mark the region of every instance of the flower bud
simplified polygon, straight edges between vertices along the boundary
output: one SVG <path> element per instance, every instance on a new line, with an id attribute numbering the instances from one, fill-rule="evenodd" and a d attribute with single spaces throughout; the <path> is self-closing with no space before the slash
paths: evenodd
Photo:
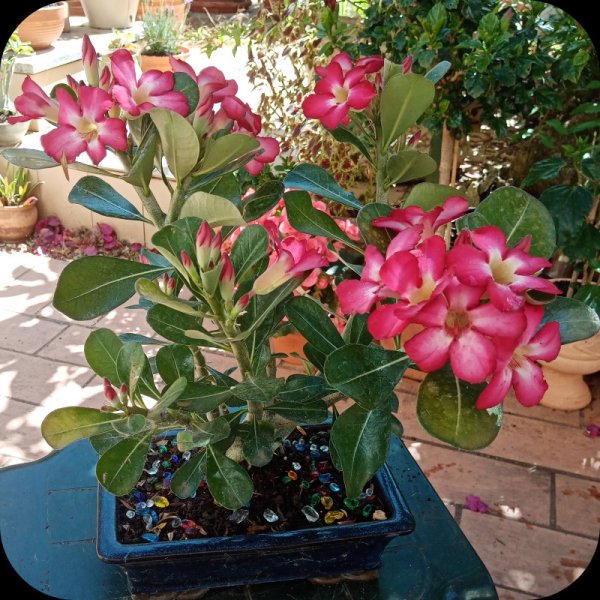
<path id="1" fill-rule="evenodd" d="M 222 267 L 220 276 L 219 289 L 221 296 L 224 301 L 228 301 L 232 300 L 234 293 L 235 277 L 234 268 L 229 256 L 228 254 L 223 254 L 221 258 Z"/>
<path id="2" fill-rule="evenodd" d="M 204 220 L 198 231 L 196 238 L 196 254 L 199 267 L 202 272 L 207 269 L 210 260 L 211 250 L 212 232 L 208 223 Z"/>
<path id="3" fill-rule="evenodd" d="M 402 71 L 404 75 L 408 74 L 411 72 L 413 61 L 413 57 L 414 56 L 410 55 L 406 57 L 402 63 L 403 71 Z"/>
<path id="4" fill-rule="evenodd" d="M 82 60 L 85 74 L 88 85 L 96 87 L 99 85 L 99 67 L 97 53 L 88 35 L 86 33 L 83 37 Z"/>
<path id="5" fill-rule="evenodd" d="M 222 235 L 220 231 L 214 236 L 210 245 L 210 254 L 209 263 L 216 264 L 219 259 L 221 255 Z"/>
<path id="6" fill-rule="evenodd" d="M 105 377 L 103 381 L 104 391 L 104 395 L 106 399 L 110 402 L 112 402 L 116 399 L 117 395 L 109 380 Z"/>
<path id="7" fill-rule="evenodd" d="M 231 318 L 235 320 L 247 307 L 252 297 L 255 295 L 251 290 L 249 293 L 243 295 L 236 303 L 233 308 L 231 312 Z"/>

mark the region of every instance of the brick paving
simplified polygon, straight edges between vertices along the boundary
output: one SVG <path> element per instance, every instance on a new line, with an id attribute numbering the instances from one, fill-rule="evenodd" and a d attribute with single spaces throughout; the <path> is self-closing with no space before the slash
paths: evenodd
<path id="1" fill-rule="evenodd" d="M 475 453 L 459 452 L 424 433 L 417 421 L 414 410 L 419 381 L 407 378 L 398 386 L 399 414 L 405 429 L 405 443 L 491 573 L 501 600 L 544 598 L 564 589 L 584 571 L 594 554 L 600 528 L 600 439 L 586 436 L 585 425 L 600 422 L 600 401 L 596 392 L 591 405 L 584 410 L 567 413 L 538 406 L 527 410 L 510 398 L 505 405 L 505 423 L 500 435 L 489 447 Z M 100 406 L 103 400 L 101 382 L 87 366 L 82 352 L 85 339 L 94 328 L 101 326 L 123 332 L 152 333 L 140 312 L 125 307 L 88 322 L 74 322 L 52 308 L 51 297 L 58 275 L 67 263 L 45 257 L 0 251 L 0 467 L 39 459 L 51 451 L 38 432 L 41 421 L 50 410 L 65 405 Z M 489 506 L 489 513 L 472 512 L 465 507 L 465 497 L 473 493 Z M 209 353 L 209 363 L 222 370 L 233 363 L 226 353 Z M 283 370 L 291 372 L 295 367 L 283 365 Z"/>

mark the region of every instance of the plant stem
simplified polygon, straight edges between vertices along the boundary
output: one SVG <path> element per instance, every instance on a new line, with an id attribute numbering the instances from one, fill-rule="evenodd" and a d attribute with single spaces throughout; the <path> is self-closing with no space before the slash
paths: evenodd
<path id="1" fill-rule="evenodd" d="M 176 187 L 172 196 L 168 213 L 166 219 L 165 224 L 170 224 L 178 219 L 186 199 L 186 193 L 185 186 L 181 185 Z"/>
<path id="2" fill-rule="evenodd" d="M 165 222 L 165 214 L 160 207 L 154 195 L 150 190 L 146 193 L 142 187 L 134 186 L 134 188 L 144 207 L 150 218 L 156 227 L 161 228 Z"/>
<path id="3" fill-rule="evenodd" d="M 376 173 L 376 189 L 375 202 L 379 203 L 388 204 L 388 190 L 385 184 L 385 170 L 386 154 L 381 143 L 381 129 L 379 125 L 377 125 L 376 139 L 378 140 L 375 151 L 376 151 L 376 163 L 375 167 Z"/>

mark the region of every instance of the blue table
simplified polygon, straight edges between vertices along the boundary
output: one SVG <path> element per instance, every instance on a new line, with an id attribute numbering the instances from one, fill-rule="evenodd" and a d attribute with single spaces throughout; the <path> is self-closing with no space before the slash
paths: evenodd
<path id="1" fill-rule="evenodd" d="M 129 598 L 126 578 L 119 567 L 101 562 L 95 553 L 96 503 L 97 491 L 94 470 L 97 456 L 86 439 L 34 462 L 0 469 L 0 533 L 5 552 L 14 569 L 25 582 L 48 597 L 70 600 L 115 600 Z M 433 488 L 402 442 L 394 439 L 388 461 L 416 521 L 415 532 L 394 540 L 385 551 L 377 582 L 344 581 L 329 585 L 318 585 L 304 581 L 255 586 L 251 590 L 253 600 L 272 600 L 276 598 L 292 598 L 306 600 L 330 600 L 337 598 L 364 600 L 497 600 L 497 594 L 489 573 Z M 242 587 L 212 590 L 205 596 L 206 600 L 241 600 L 248 597 Z"/>

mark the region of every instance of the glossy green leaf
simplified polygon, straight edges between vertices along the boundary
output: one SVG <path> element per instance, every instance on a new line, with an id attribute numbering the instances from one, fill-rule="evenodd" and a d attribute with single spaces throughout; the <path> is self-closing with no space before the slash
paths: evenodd
<path id="1" fill-rule="evenodd" d="M 285 386 L 285 380 L 282 378 L 268 378 L 256 377 L 245 380 L 239 383 L 231 389 L 231 393 L 247 404 L 251 402 L 258 402 L 266 404 L 272 401 Z"/>
<path id="2" fill-rule="evenodd" d="M 207 453 L 203 452 L 195 455 L 188 461 L 183 463 L 176 471 L 171 480 L 171 489 L 178 497 L 183 499 L 192 497 L 197 490 L 202 480 L 206 479 L 206 473 Z"/>
<path id="3" fill-rule="evenodd" d="M 364 345 L 368 345 L 374 340 L 368 329 L 367 323 L 369 315 L 367 314 L 355 314 L 350 316 L 343 331 L 342 337 L 345 342 Z"/>
<path id="4" fill-rule="evenodd" d="M 230 388 L 201 382 L 188 382 L 186 387 L 178 399 L 176 405 L 177 408 L 199 413 L 207 413 L 216 408 L 221 404 L 226 402 L 232 395 Z"/>
<path id="5" fill-rule="evenodd" d="M 456 447 L 466 450 L 476 450 L 489 446 L 501 430 L 496 416 L 475 408 L 475 403 L 479 394 L 486 388 L 485 384 L 472 384 L 459 380 L 448 367 L 428 374 L 420 385 L 417 403 L 417 417 L 422 427 L 433 436 Z"/>
<path id="6" fill-rule="evenodd" d="M 198 307 L 186 301 L 179 300 L 172 296 L 167 294 L 160 289 L 157 283 L 144 278 L 141 278 L 136 281 L 135 288 L 136 292 L 143 298 L 149 300 L 154 304 L 158 304 L 166 306 L 178 312 L 200 318 L 202 316 L 199 312 Z"/>
<path id="7" fill-rule="evenodd" d="M 188 346 L 180 344 L 170 344 L 160 348 L 156 355 L 156 365 L 159 373 L 164 382 L 168 384 L 172 383 L 177 379 L 183 377 L 191 383 L 194 379 L 194 373 L 195 369 L 193 353 Z"/>
<path id="8" fill-rule="evenodd" d="M 527 187 L 541 180 L 548 180 L 556 178 L 566 164 L 565 160 L 560 157 L 551 157 L 535 163 L 521 183 L 521 187 Z"/>
<path id="9" fill-rule="evenodd" d="M 153 278 L 161 276 L 166 269 L 124 259 L 100 256 L 78 258 L 69 263 L 59 276 L 53 300 L 54 307 L 67 316 L 75 320 L 88 320 L 105 314 L 122 304 L 135 294 L 135 282 L 139 277 Z"/>
<path id="10" fill-rule="evenodd" d="M 369 244 L 376 246 L 380 251 L 384 253 L 394 236 L 395 238 L 395 233 L 388 229 L 372 225 L 372 221 L 376 218 L 389 215 L 393 208 L 387 204 L 377 203 L 372 203 L 367 205 L 358 213 L 357 220 L 357 224 L 365 241 Z"/>
<path id="11" fill-rule="evenodd" d="M 200 99 L 200 96 L 198 84 L 196 80 L 186 73 L 180 72 L 174 72 L 174 90 L 182 92 L 186 97 L 189 109 L 188 115 L 192 113 L 196 108 Z"/>
<path id="12" fill-rule="evenodd" d="M 431 104 L 434 98 L 435 87 L 431 81 L 423 76 L 412 73 L 404 75 L 397 74 L 387 80 L 381 94 L 381 112 L 382 144 L 385 149 L 412 125 L 413 125 Z"/>
<path id="13" fill-rule="evenodd" d="M 45 417 L 41 425 L 41 433 L 48 444 L 55 449 L 61 449 L 75 441 L 108 432 L 112 431 L 112 421 L 123 420 L 123 415 L 103 412 L 97 409 L 84 407 L 67 407 L 54 410 Z"/>
<path id="14" fill-rule="evenodd" d="M 198 318 L 175 311 L 168 307 L 160 305 L 156 305 L 148 310 L 147 317 L 147 321 L 154 331 L 164 338 L 175 343 L 199 346 L 206 346 L 211 345 L 205 340 L 189 337 L 185 332 L 195 330 L 204 331 L 202 327 L 202 321 Z"/>
<path id="15" fill-rule="evenodd" d="M 325 422 L 329 415 L 327 406 L 323 400 L 317 398 L 306 402 L 278 401 L 267 409 L 268 411 L 278 414 L 295 423 L 310 424 L 320 424 Z"/>
<path id="16" fill-rule="evenodd" d="M 595 311 L 600 318 L 600 286 L 591 284 L 587 284 L 581 286 L 574 295 L 573 298 L 583 302 Z"/>
<path id="17" fill-rule="evenodd" d="M 308 163 L 302 163 L 293 168 L 287 175 L 284 181 L 285 187 L 289 189 L 296 189 L 314 193 L 328 199 L 353 208 L 360 209 L 362 205 L 351 192 L 344 190 L 326 170 L 319 166 Z"/>
<path id="18" fill-rule="evenodd" d="M 139 343 L 143 345 L 159 345 L 161 346 L 165 344 L 165 342 L 157 339 L 148 337 L 141 334 L 129 333 L 118 334 L 118 337 L 123 343 L 132 341 Z"/>
<path id="19" fill-rule="evenodd" d="M 344 341 L 330 318 L 327 314 L 325 308 L 317 301 L 304 296 L 298 296 L 292 298 L 285 306 L 286 315 L 297 331 L 303 335 L 311 345 L 321 352 L 327 355 L 336 349 L 344 345 Z"/>
<path id="20" fill-rule="evenodd" d="M 234 510 L 243 506 L 251 499 L 253 491 L 253 484 L 246 470 L 237 463 L 216 450 L 211 446 L 207 446 L 207 481 L 209 490 L 215 501 L 223 507 Z"/>
<path id="21" fill-rule="evenodd" d="M 255 138 L 249 135 L 238 133 L 231 133 L 233 134 L 224 135 L 211 142 L 199 167 L 194 173 L 195 176 L 207 174 L 221 169 L 255 150 L 259 148 L 260 144 Z"/>
<path id="22" fill-rule="evenodd" d="M 192 426 L 192 439 L 195 446 L 205 446 L 210 443 L 215 443 L 225 439 L 229 436 L 231 429 L 228 419 L 223 416 L 220 416 L 212 420 L 204 422 L 200 421 L 194 422 Z"/>
<path id="23" fill-rule="evenodd" d="M 147 194 L 154 169 L 156 152 L 159 136 L 156 127 L 152 124 L 145 132 L 134 155 L 131 167 L 126 175 L 123 176 L 123 180 L 133 185 L 141 187 Z"/>
<path id="24" fill-rule="evenodd" d="M 404 201 L 404 206 L 409 206 L 414 205 L 419 206 L 427 212 L 437 206 L 441 206 L 447 198 L 461 195 L 456 188 L 449 186 L 428 182 L 421 182 L 413 187 Z"/>
<path id="25" fill-rule="evenodd" d="M 252 194 L 245 198 L 242 205 L 242 212 L 244 219 L 248 222 L 254 221 L 265 214 L 277 205 L 283 194 L 284 190 L 284 186 L 280 181 L 272 180 L 264 183 Z"/>
<path id="26" fill-rule="evenodd" d="M 200 191 L 204 192 L 225 198 L 234 204 L 240 210 L 242 206 L 241 197 L 241 189 L 237 179 L 233 173 L 229 173 L 209 182 L 199 189 L 195 189 L 192 191 Z"/>
<path id="27" fill-rule="evenodd" d="M 162 393 L 155 406 L 151 410 L 149 414 L 152 416 L 156 415 L 160 415 L 161 412 L 169 408 L 181 397 L 189 381 L 183 376 L 177 379 L 168 386 Z"/>
<path id="28" fill-rule="evenodd" d="M 437 163 L 432 157 L 425 153 L 413 150 L 404 150 L 393 155 L 389 158 L 385 168 L 387 185 L 391 185 L 395 183 L 401 183 L 422 178 L 436 171 L 437 169 Z"/>
<path id="29" fill-rule="evenodd" d="M 155 385 L 150 364 L 140 344 L 133 342 L 126 342 L 121 348 L 117 356 L 117 369 L 120 380 L 127 384 L 129 392 L 132 395 L 136 390 L 141 394 L 149 396 L 153 398 L 158 399 L 160 395 Z"/>
<path id="30" fill-rule="evenodd" d="M 149 113 L 159 133 L 162 148 L 170 171 L 178 182 L 191 173 L 198 161 L 200 148 L 198 137 L 191 124 L 182 116 L 171 110 L 156 108 Z"/>
<path id="31" fill-rule="evenodd" d="M 181 251 L 184 250 L 192 259 L 195 255 L 195 242 L 197 233 L 202 223 L 202 219 L 191 216 L 189 217 L 181 218 L 173 223 L 163 227 L 152 235 L 151 242 L 172 265 L 183 271 L 180 259 Z"/>
<path id="32" fill-rule="evenodd" d="M 181 217 L 186 217 L 193 216 L 207 221 L 213 227 L 226 226 L 241 226 L 246 224 L 239 210 L 230 200 L 214 195 L 203 192 L 194 192 L 186 201 L 181 211 Z"/>
<path id="33" fill-rule="evenodd" d="M 329 385 L 353 399 L 365 409 L 370 410 L 383 403 L 387 400 L 404 373 L 409 363 L 408 357 L 402 352 L 386 350 L 378 346 L 364 346 L 357 344 L 347 344 L 328 355 L 325 361 L 324 368 L 325 377 Z"/>
<path id="34" fill-rule="evenodd" d="M 357 247 L 349 237 L 341 230 L 332 217 L 320 210 L 314 208 L 309 193 L 302 191 L 297 191 L 293 192 L 285 192 L 284 199 L 288 218 L 292 227 L 299 231 L 313 235 L 319 236 L 323 236 L 335 239 L 344 243 L 350 247 Z"/>
<path id="35" fill-rule="evenodd" d="M 89 440 L 96 453 L 100 455 L 104 454 L 109 449 L 119 442 L 124 439 L 124 436 L 112 428 L 112 430 L 96 435 L 90 436 Z"/>
<path id="36" fill-rule="evenodd" d="M 101 377 L 109 380 L 111 384 L 118 387 L 123 382 L 120 378 L 118 374 L 116 358 L 123 344 L 121 340 L 114 332 L 106 328 L 101 328 L 91 332 L 84 345 L 84 354 L 87 362 L 94 372 Z"/>
<path id="37" fill-rule="evenodd" d="M 324 379 L 320 376 L 313 376 L 298 374 L 293 374 L 288 377 L 285 383 L 285 387 L 278 395 L 278 400 L 294 403 L 300 403 L 307 402 L 317 397 L 322 396 L 326 387 Z"/>
<path id="38" fill-rule="evenodd" d="M 254 418 L 240 427 L 240 434 L 242 441 L 243 454 L 248 463 L 254 466 L 259 467 L 264 466 L 270 462 L 273 456 L 273 444 L 275 431 L 273 425 L 265 421 L 259 420 Z"/>
<path id="39" fill-rule="evenodd" d="M 137 414 L 132 414 L 123 419 L 112 422 L 113 429 L 122 437 L 126 437 L 140 433 L 146 429 L 148 424 L 146 417 L 142 414 L 136 413 Z"/>
<path id="40" fill-rule="evenodd" d="M 600 318 L 593 308 L 579 299 L 557 296 L 554 300 L 544 306 L 544 315 L 540 327 L 551 321 L 557 321 L 560 326 L 561 343 L 565 344 L 589 338 L 600 330 Z"/>
<path id="41" fill-rule="evenodd" d="M 322 353 L 311 345 L 308 343 L 303 346 L 303 351 L 308 360 L 318 371 L 323 372 L 326 355 Z"/>
<path id="42" fill-rule="evenodd" d="M 266 256 L 269 245 L 269 239 L 266 230 L 260 225 L 253 225 L 244 228 L 233 244 L 230 256 L 234 269 L 236 282 L 240 283 L 250 274 L 257 263 Z"/>
<path id="43" fill-rule="evenodd" d="M 367 143 L 353 132 L 349 129 L 342 125 L 339 125 L 336 129 L 328 130 L 334 139 L 340 142 L 354 145 L 372 165 L 375 161 L 371 155 L 371 149 Z"/>
<path id="44" fill-rule="evenodd" d="M 438 83 L 446 74 L 450 69 L 452 65 L 449 61 L 442 61 L 437 64 L 425 74 L 425 77 L 433 83 Z"/>
<path id="45" fill-rule="evenodd" d="M 344 482 L 347 496 L 352 499 L 357 498 L 362 491 L 364 486 L 384 463 L 386 459 L 389 445 L 391 422 L 390 406 L 383 402 L 373 410 L 366 410 L 358 405 L 354 405 L 345 411 L 335 420 L 331 432 L 331 440 L 343 473 Z"/>
<path id="46" fill-rule="evenodd" d="M 516 187 L 507 186 L 494 191 L 478 206 L 476 210 L 457 221 L 459 228 L 474 229 L 481 226 L 494 225 L 500 228 L 507 237 L 507 245 L 512 248 L 527 235 L 532 235 L 530 254 L 535 256 L 548 257 L 552 255 L 556 246 L 556 238 L 555 227 L 550 213 L 541 202 L 526 192 Z"/>
<path id="47" fill-rule="evenodd" d="M 96 476 L 99 483 L 110 493 L 116 496 L 121 496 L 130 492 L 136 485 L 142 474 L 150 444 L 152 434 L 148 433 L 127 438 L 119 442 L 104 453 L 100 458 L 96 466 Z"/>
<path id="48" fill-rule="evenodd" d="M 580 186 L 562 185 L 556 185 L 547 189 L 540 195 L 539 199 L 551 214 L 556 229 L 557 245 L 563 248 L 570 238 L 575 235 L 585 221 L 593 205 L 594 198 L 591 192 Z"/>
<path id="49" fill-rule="evenodd" d="M 100 215 L 122 219 L 142 221 L 148 223 L 152 223 L 142 215 L 135 206 L 120 194 L 109 184 L 98 177 L 90 175 L 82 178 L 75 184 L 69 193 L 68 199 L 73 204 L 79 204 Z"/>

